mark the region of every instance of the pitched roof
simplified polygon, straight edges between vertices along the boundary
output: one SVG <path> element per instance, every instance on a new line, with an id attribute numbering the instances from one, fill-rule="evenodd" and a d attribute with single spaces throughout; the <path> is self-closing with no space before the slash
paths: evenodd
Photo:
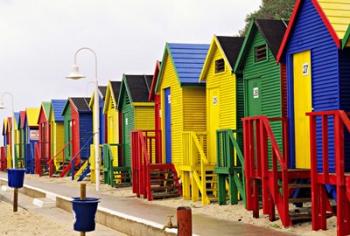
<path id="1" fill-rule="evenodd" d="M 157 60 L 156 63 L 154 73 L 152 79 L 151 87 L 150 88 L 148 97 L 148 101 L 153 101 L 154 99 L 156 83 L 157 83 L 159 73 L 161 65 L 161 62 Z"/>
<path id="2" fill-rule="evenodd" d="M 126 87 L 129 96 L 132 102 L 146 102 L 148 101 L 148 97 L 149 91 L 152 81 L 152 75 L 128 75 L 124 74 L 123 82 Z"/>
<path id="3" fill-rule="evenodd" d="M 324 0 L 318 0 L 318 4 L 319 4 L 330 23 L 333 27 L 339 39 L 343 39 L 344 36 L 349 24 L 350 24 L 350 1 L 346 1 Z"/>
<path id="4" fill-rule="evenodd" d="M 54 115 L 54 120 L 57 122 L 62 122 L 64 121 L 64 117 L 62 115 L 63 110 L 66 102 L 66 100 L 51 99 L 52 107 L 52 111 Z"/>
<path id="5" fill-rule="evenodd" d="M 181 85 L 200 85 L 199 78 L 210 44 L 192 44 L 170 43 L 166 43 L 165 50 L 162 61 L 165 62 L 167 57 L 169 56 L 172 59 L 178 79 Z M 163 71 L 165 66 L 164 62 L 161 66 L 158 81 L 157 79 L 156 90 L 157 90 L 161 82 Z"/>
<path id="6" fill-rule="evenodd" d="M 3 121 L 2 134 L 5 135 L 6 135 L 7 129 L 7 125 L 8 121 L 6 116 Z"/>
<path id="7" fill-rule="evenodd" d="M 115 98 L 115 103 L 119 102 L 118 101 L 120 91 L 121 85 L 122 82 L 120 81 L 110 81 L 113 94 L 114 100 Z"/>
<path id="8" fill-rule="evenodd" d="M 40 108 L 27 108 L 26 110 L 27 124 L 28 126 L 33 127 L 37 127 L 38 125 L 37 123 L 40 111 Z"/>
<path id="9" fill-rule="evenodd" d="M 350 1 L 346 1 L 322 0 L 307 0 L 311 1 L 321 18 L 324 24 L 328 30 L 336 45 L 339 49 L 341 46 L 341 42 L 346 35 L 346 32 L 350 23 Z M 279 50 L 277 56 L 277 61 L 280 61 L 285 49 L 298 15 L 300 7 L 301 7 L 305 0 L 297 0 L 295 4 L 294 9 L 289 22 L 287 30 L 284 36 Z"/>
<path id="10" fill-rule="evenodd" d="M 20 128 L 24 128 L 25 124 L 26 115 L 26 111 L 20 111 Z"/>
<path id="11" fill-rule="evenodd" d="M 77 108 L 78 112 L 90 112 L 89 104 L 90 98 L 86 97 L 74 97 L 70 98 L 70 100 L 76 108 Z"/>
<path id="12" fill-rule="evenodd" d="M 216 36 L 216 37 L 218 40 L 223 51 L 231 66 L 231 68 L 234 68 L 238 55 L 244 40 L 244 37 L 238 37 L 220 36 Z"/>
<path id="13" fill-rule="evenodd" d="M 255 19 L 257 20 L 252 20 L 249 27 L 244 41 L 238 56 L 237 62 L 234 69 L 236 73 L 244 62 L 246 57 L 246 53 L 250 50 L 250 43 L 255 37 L 257 31 L 264 37 L 269 49 L 271 51 L 275 58 L 277 58 L 278 51 L 283 38 L 285 32 L 287 28 L 286 24 L 289 22 L 280 20 L 262 19 Z"/>
<path id="14" fill-rule="evenodd" d="M 15 121 L 15 125 L 17 129 L 18 127 L 18 126 L 20 118 L 20 112 L 14 112 Z"/>
<path id="15" fill-rule="evenodd" d="M 106 92 L 107 86 L 98 86 L 98 88 L 103 98 L 104 99 L 106 95 Z"/>
<path id="16" fill-rule="evenodd" d="M 276 59 L 278 52 L 278 51 L 289 22 L 287 21 L 285 22 L 281 20 L 261 19 L 257 19 L 255 22 L 259 30 L 266 40 L 269 48 L 270 48 Z"/>

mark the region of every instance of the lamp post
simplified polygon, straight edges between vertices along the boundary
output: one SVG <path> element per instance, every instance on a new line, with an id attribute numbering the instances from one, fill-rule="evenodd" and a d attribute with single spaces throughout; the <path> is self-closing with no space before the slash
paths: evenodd
<path id="1" fill-rule="evenodd" d="M 15 121 L 14 106 L 14 98 L 13 94 L 8 92 L 4 92 L 1 97 L 0 104 L 0 109 L 5 109 L 6 107 L 3 101 L 5 96 L 9 96 L 11 99 L 11 107 L 12 119 L 11 136 L 11 144 L 12 144 L 11 148 L 11 152 L 12 158 L 13 168 L 16 168 L 15 155 L 15 130 L 14 125 Z"/>
<path id="2" fill-rule="evenodd" d="M 97 55 L 95 51 L 90 48 L 86 47 L 84 47 L 77 50 L 74 55 L 74 63 L 72 67 L 72 71 L 66 78 L 68 79 L 77 80 L 85 78 L 86 77 L 79 73 L 79 67 L 77 64 L 77 58 L 78 54 L 82 51 L 87 51 L 91 52 L 94 56 L 95 62 L 95 89 L 94 93 L 93 120 L 93 128 L 95 156 L 95 173 L 96 191 L 99 191 L 100 179 L 100 166 L 99 137 L 99 106 L 98 85 L 97 64 Z"/>

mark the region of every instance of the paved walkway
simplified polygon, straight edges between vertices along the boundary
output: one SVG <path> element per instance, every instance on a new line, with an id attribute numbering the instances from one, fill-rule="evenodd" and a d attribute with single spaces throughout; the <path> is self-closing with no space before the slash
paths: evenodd
<path id="1" fill-rule="evenodd" d="M 155 222 L 159 224 L 165 224 L 169 215 L 176 215 L 176 209 L 164 206 L 147 204 L 142 200 L 135 198 L 119 197 L 102 194 L 89 190 L 88 196 L 101 198 L 100 206 L 106 208 L 132 216 Z M 220 236 L 229 235 L 252 236 L 259 235 L 272 235 L 276 236 L 291 235 L 290 234 L 242 223 L 222 220 L 199 214 L 193 214 L 193 233 L 203 236 L 208 235 L 216 235 Z M 68 197 L 79 196 L 79 189 L 68 186 L 63 183 L 47 183 L 43 182 L 39 179 L 26 179 L 24 184 L 60 195 Z M 7 178 L 7 173 L 0 173 L 0 178 Z"/>

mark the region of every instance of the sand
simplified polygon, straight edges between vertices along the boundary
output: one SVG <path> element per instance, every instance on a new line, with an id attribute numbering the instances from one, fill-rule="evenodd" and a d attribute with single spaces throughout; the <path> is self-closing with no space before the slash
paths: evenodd
<path id="1" fill-rule="evenodd" d="M 179 206 L 187 206 L 191 207 L 194 214 L 202 214 L 221 219 L 236 222 L 240 222 L 273 229 L 284 232 L 288 232 L 303 236 L 314 235 L 327 236 L 336 235 L 336 216 L 332 217 L 327 220 L 329 230 L 316 232 L 311 230 L 311 222 L 301 223 L 287 229 L 284 228 L 280 220 L 270 222 L 267 216 L 262 215 L 260 211 L 260 218 L 256 219 L 252 217 L 252 213 L 246 210 L 242 202 L 236 205 L 228 205 L 220 206 L 214 203 L 206 206 L 202 206 L 201 202 L 194 202 L 180 198 L 171 198 L 173 199 L 155 200 L 150 202 L 145 199 L 143 201 L 148 204 L 153 205 L 153 204 L 176 208 Z M 100 193 L 118 197 L 137 197 L 132 192 L 131 187 L 119 188 L 112 188 L 111 186 L 102 184 L 100 187 Z M 56 183 L 78 187 L 79 183 L 68 178 L 49 178 L 45 176 L 40 178 L 40 181 L 51 183 Z M 85 181 L 88 185 L 88 189 L 95 189 L 94 184 Z M 33 175 L 26 175 L 26 178 L 30 179 L 32 178 L 37 179 L 40 177 Z"/>
<path id="2" fill-rule="evenodd" d="M 21 236 L 58 236 L 75 236 L 78 234 L 71 231 L 64 229 L 63 225 L 59 224 L 54 221 L 32 213 L 25 210 L 21 208 L 18 209 L 18 212 L 14 213 L 12 211 L 12 205 L 6 202 L 0 201 L 0 235 Z"/>

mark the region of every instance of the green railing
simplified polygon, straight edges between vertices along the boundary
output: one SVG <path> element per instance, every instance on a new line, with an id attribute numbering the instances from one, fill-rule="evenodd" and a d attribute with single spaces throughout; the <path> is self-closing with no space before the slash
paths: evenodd
<path id="1" fill-rule="evenodd" d="M 220 205 L 226 204 L 226 199 L 228 194 L 231 205 L 232 204 L 237 204 L 240 197 L 245 203 L 245 194 L 244 171 L 244 158 L 240 146 L 239 138 L 241 138 L 242 134 L 234 130 L 226 129 L 222 130 L 217 130 L 217 163 L 215 171 L 218 176 L 218 199 Z M 229 190 L 227 193 L 227 189 Z"/>

